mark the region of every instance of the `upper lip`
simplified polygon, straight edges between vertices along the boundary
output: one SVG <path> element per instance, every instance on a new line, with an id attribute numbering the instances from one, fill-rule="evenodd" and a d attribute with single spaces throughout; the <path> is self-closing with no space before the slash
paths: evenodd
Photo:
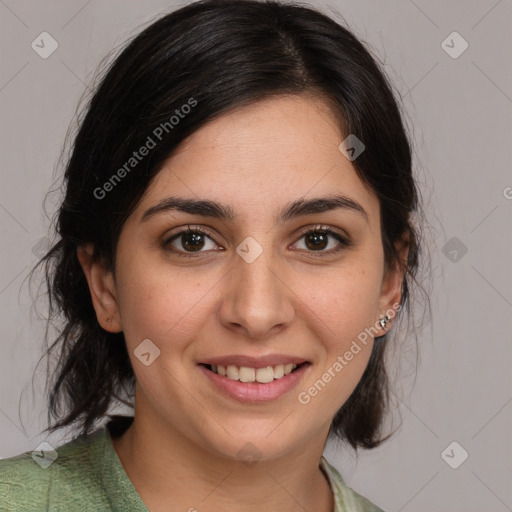
<path id="1" fill-rule="evenodd" d="M 295 356 L 280 354 L 273 354 L 259 357 L 243 355 L 232 355 L 208 358 L 200 361 L 199 364 L 218 365 L 227 366 L 232 365 L 240 367 L 259 368 L 263 368 L 269 366 L 273 366 L 281 364 L 295 364 L 299 365 L 308 362 L 306 359 Z"/>

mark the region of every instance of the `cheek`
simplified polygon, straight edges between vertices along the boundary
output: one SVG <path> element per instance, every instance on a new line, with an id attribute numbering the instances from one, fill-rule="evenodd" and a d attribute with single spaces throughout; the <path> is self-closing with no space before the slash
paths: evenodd
<path id="1" fill-rule="evenodd" d="M 347 341 L 356 337 L 362 331 L 375 323 L 378 317 L 378 307 L 380 295 L 380 275 L 373 262 L 373 266 L 367 266 L 368 270 L 364 268 L 342 268 L 323 276 L 311 276 L 297 280 L 294 287 L 304 304 L 310 311 L 309 317 L 317 317 L 316 324 L 324 330 L 326 335 L 319 338 L 329 340 L 328 345 L 334 348 L 342 348 Z"/>
<path id="2" fill-rule="evenodd" d="M 208 288 L 205 284 L 198 281 L 191 272 L 183 271 L 166 275 L 164 267 L 149 264 L 139 265 L 135 261 L 121 268 L 118 277 L 120 283 L 118 301 L 127 344 L 133 348 L 144 339 L 149 338 L 162 350 L 175 350 L 181 347 L 180 339 L 186 340 L 196 330 L 200 328 L 205 311 L 206 302 L 204 296 Z"/>
<path id="3" fill-rule="evenodd" d="M 373 261 L 372 265 L 358 267 L 352 266 L 350 270 L 340 270 L 324 281 L 323 292 L 319 293 L 320 287 L 312 287 L 313 279 L 302 281 L 300 292 L 305 304 L 310 311 L 308 317 L 311 321 L 309 327 L 316 339 L 323 345 L 322 356 L 316 369 L 302 388 L 298 399 L 301 404 L 309 404 L 318 409 L 320 416 L 333 416 L 348 398 L 359 382 L 367 366 L 371 354 L 375 332 L 370 329 L 378 321 L 378 307 L 380 291 L 380 283 L 379 266 Z"/>

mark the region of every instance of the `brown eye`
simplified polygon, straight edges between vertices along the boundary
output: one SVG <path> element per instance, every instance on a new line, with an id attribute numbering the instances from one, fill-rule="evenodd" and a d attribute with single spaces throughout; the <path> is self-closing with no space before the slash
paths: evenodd
<path id="1" fill-rule="evenodd" d="M 204 235 L 199 233 L 194 232 L 188 233 L 188 232 L 181 235 L 181 244 L 183 248 L 188 251 L 199 251 L 204 247 L 205 243 L 204 239 Z"/>
<path id="2" fill-rule="evenodd" d="M 328 244 L 329 240 L 329 236 L 324 232 L 316 232 L 305 235 L 306 245 L 308 249 L 315 250 L 321 250 L 326 248 Z"/>
<path id="3" fill-rule="evenodd" d="M 299 240 L 304 239 L 304 247 L 299 247 L 300 243 L 298 241 L 294 244 L 296 248 L 303 249 L 309 252 L 315 252 L 319 254 L 317 256 L 334 254 L 344 249 L 350 245 L 350 241 L 346 238 L 331 229 L 317 227 L 308 230 L 302 234 Z"/>
<path id="4" fill-rule="evenodd" d="M 179 255 L 188 256 L 188 253 L 200 253 L 216 249 L 218 246 L 207 233 L 199 229 L 192 229 L 189 227 L 186 229 L 174 234 L 163 243 L 164 248 L 168 249 L 172 252 L 178 253 Z"/>

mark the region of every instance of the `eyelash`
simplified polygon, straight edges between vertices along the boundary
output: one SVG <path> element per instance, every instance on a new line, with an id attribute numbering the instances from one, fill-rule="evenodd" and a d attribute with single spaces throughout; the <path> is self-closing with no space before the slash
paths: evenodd
<path id="1" fill-rule="evenodd" d="M 347 238 L 327 227 L 319 225 L 308 229 L 301 233 L 295 244 L 304 237 L 310 234 L 325 234 L 333 237 L 340 243 L 342 247 L 337 249 L 332 249 L 328 251 L 306 251 L 315 257 L 324 257 L 336 254 L 344 250 L 352 244 Z M 172 248 L 168 249 L 171 242 L 183 235 L 189 233 L 193 233 L 205 235 L 214 241 L 211 233 L 200 228 L 192 226 L 188 226 L 187 229 L 181 230 L 165 240 L 162 245 L 166 249 L 178 255 L 179 257 L 192 258 L 200 257 L 200 254 L 207 251 L 188 252 L 179 250 L 171 246 Z"/>

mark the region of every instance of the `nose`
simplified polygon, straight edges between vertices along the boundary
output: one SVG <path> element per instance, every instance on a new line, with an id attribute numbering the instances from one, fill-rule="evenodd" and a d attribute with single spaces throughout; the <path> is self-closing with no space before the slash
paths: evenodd
<path id="1" fill-rule="evenodd" d="M 226 277 L 224 291 L 219 311 L 219 320 L 223 326 L 248 338 L 256 340 L 268 339 L 291 324 L 295 313 L 295 309 L 293 303 L 294 295 L 290 285 L 286 280 L 284 273 L 272 258 L 271 251 L 267 249 L 255 260 L 249 263 L 237 255 L 232 269 Z"/>

